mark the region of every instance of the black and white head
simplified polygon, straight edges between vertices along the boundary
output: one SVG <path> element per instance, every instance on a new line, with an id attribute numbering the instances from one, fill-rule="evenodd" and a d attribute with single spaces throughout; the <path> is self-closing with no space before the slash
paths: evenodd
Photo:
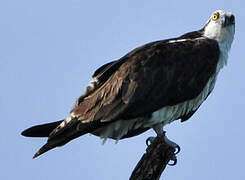
<path id="1" fill-rule="evenodd" d="M 222 10 L 217 10 L 212 14 L 210 18 L 206 24 L 204 28 L 204 36 L 209 38 L 217 40 L 220 46 L 224 46 L 221 48 L 224 48 L 229 51 L 230 48 L 233 40 L 234 39 L 235 29 L 235 16 L 230 12 L 229 12 Z"/>

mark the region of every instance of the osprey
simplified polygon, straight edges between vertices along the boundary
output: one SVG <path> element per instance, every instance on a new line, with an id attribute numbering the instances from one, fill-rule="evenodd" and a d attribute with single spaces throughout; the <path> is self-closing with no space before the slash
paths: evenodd
<path id="1" fill-rule="evenodd" d="M 135 49 L 119 59 L 106 64 L 97 69 L 93 75 L 93 80 L 87 88 L 85 93 L 79 97 L 74 107 L 67 118 L 63 120 L 46 124 L 34 126 L 22 132 L 22 135 L 30 137 L 48 137 L 47 143 L 34 155 L 34 158 L 53 148 L 63 145 L 75 138 L 90 133 L 105 139 L 110 138 L 117 140 L 138 135 L 152 128 L 153 128 L 158 135 L 164 133 L 163 128 L 165 125 L 179 119 L 183 122 L 189 119 L 206 99 L 213 90 L 220 69 L 227 63 L 228 53 L 231 47 L 235 31 L 235 19 L 234 15 L 227 11 L 219 10 L 212 14 L 205 26 L 200 30 L 187 33 L 179 37 L 170 39 L 152 42 Z M 166 142 L 177 148 L 177 144 L 171 141 L 166 138 Z"/>

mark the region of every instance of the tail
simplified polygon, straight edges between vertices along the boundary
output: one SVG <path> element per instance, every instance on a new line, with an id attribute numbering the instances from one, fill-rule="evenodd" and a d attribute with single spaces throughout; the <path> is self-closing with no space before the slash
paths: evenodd
<path id="1" fill-rule="evenodd" d="M 85 123 L 81 123 L 78 119 L 74 119 L 71 121 L 63 127 L 61 129 L 59 126 L 62 121 L 59 121 L 51 123 L 35 126 L 30 128 L 26 130 L 21 133 L 23 136 L 34 137 L 48 137 L 48 140 L 46 144 L 40 148 L 37 152 L 33 157 L 34 158 L 35 158 L 48 151 L 58 146 L 61 146 L 65 144 L 71 140 L 88 133 L 92 132 L 103 125 L 104 123 L 93 121 L 95 122 Z"/>
<path id="2" fill-rule="evenodd" d="M 58 121 L 50 123 L 34 126 L 27 129 L 22 132 L 21 135 L 28 137 L 48 137 L 51 132 L 64 120 L 60 120 L 62 121 Z"/>

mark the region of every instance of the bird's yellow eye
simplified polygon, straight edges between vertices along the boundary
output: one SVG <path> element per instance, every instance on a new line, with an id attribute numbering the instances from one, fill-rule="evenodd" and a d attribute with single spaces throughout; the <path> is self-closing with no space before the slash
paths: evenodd
<path id="1" fill-rule="evenodd" d="M 219 18 L 219 14 L 218 13 L 214 13 L 212 17 L 212 21 L 213 19 L 214 21 L 218 19 Z"/>

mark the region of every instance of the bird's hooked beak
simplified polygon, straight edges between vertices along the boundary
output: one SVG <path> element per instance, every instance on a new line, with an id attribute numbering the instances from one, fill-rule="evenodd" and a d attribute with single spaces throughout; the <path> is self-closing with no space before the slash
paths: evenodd
<path id="1" fill-rule="evenodd" d="M 225 27 L 228 26 L 236 24 L 235 23 L 235 17 L 236 16 L 232 15 L 227 16 L 226 14 L 225 19 L 223 26 Z"/>

